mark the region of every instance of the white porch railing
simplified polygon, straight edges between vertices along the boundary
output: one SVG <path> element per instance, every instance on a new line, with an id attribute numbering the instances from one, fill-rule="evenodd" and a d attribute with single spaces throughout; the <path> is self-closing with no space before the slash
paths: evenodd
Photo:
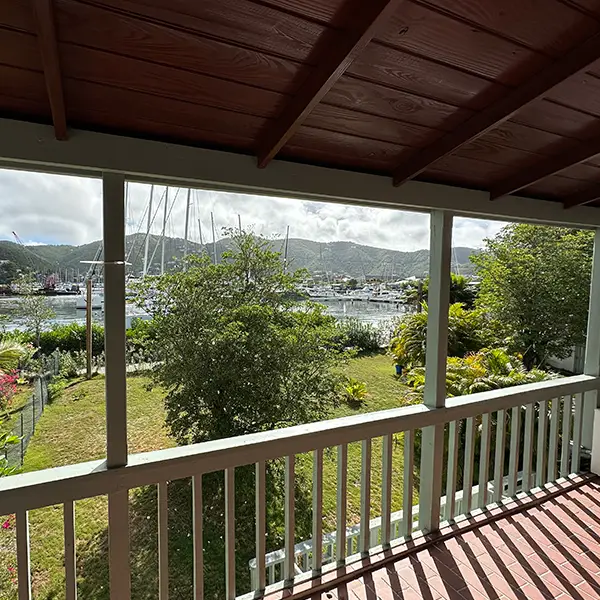
<path id="1" fill-rule="evenodd" d="M 273 584 L 281 580 L 285 561 L 285 549 L 281 549 L 268 553 L 265 558 L 266 580 L 268 585 Z M 297 574 L 308 572 L 313 569 L 313 540 L 309 539 L 295 545 L 294 551 Z M 322 566 L 335 562 L 336 558 L 336 542 L 338 535 L 336 530 L 322 536 Z M 356 555 L 359 551 L 360 524 L 347 527 L 343 535 L 346 541 L 346 556 Z M 404 510 L 392 512 L 390 518 L 390 532 L 391 540 L 399 539 L 404 537 Z M 382 516 L 370 520 L 369 527 L 370 546 L 374 548 L 382 544 L 383 535 Z M 412 523 L 411 534 L 419 530 L 418 518 L 419 514 L 419 504 L 412 506 L 411 511 Z M 254 557 L 249 563 L 251 578 L 253 589 L 257 589 L 257 561 Z M 463 490 L 458 490 L 456 494 L 455 501 L 456 513 L 461 515 L 465 512 L 463 505 Z M 473 504 L 477 504 L 479 485 L 473 486 L 472 493 Z M 446 496 L 441 498 L 440 506 L 443 515 L 448 504 Z M 492 482 L 488 482 L 488 493 L 493 494 L 494 486 Z M 508 478 L 505 478 L 505 488 L 508 484 Z"/>
<path id="2" fill-rule="evenodd" d="M 112 598 L 128 598 L 129 581 L 127 491 L 138 486 L 158 485 L 159 587 L 161 600 L 168 596 L 167 481 L 193 477 L 194 599 L 203 598 L 203 548 L 201 487 L 203 474 L 225 470 L 226 598 L 236 598 L 234 491 L 236 466 L 256 464 L 256 518 L 254 524 L 256 539 L 254 589 L 260 590 L 276 579 L 292 580 L 300 570 L 311 569 L 318 573 L 328 561 L 342 562 L 415 532 L 413 499 L 414 431 L 436 425 L 445 425 L 448 443 L 445 496 L 450 499 L 443 508 L 443 516 L 448 520 L 516 494 L 579 471 L 583 406 L 586 391 L 595 402 L 595 392 L 600 386 L 600 378 L 584 375 L 448 399 L 445 407 L 435 409 L 420 405 L 314 423 L 290 428 L 130 456 L 126 467 L 107 468 L 103 460 L 8 477 L 0 481 L 0 515 L 16 513 L 19 600 L 31 599 L 28 511 L 61 503 L 64 507 L 66 598 L 73 598 L 76 587 L 74 501 L 107 494 L 109 501 L 109 567 Z M 281 576 L 267 577 L 265 461 L 285 457 L 285 543 Z M 318 540 L 317 548 L 311 541 L 310 564 L 298 564 L 294 517 L 295 455 L 313 451 L 313 540 Z M 323 449 L 336 446 L 338 454 L 337 501 L 337 531 L 323 537 Z M 362 443 L 361 496 L 361 520 L 356 529 L 347 529 L 347 444 L 358 441 Z M 370 511 L 371 451 L 373 438 L 383 437 L 382 496 L 381 517 L 372 521 Z M 392 476 L 394 472 L 392 434 L 405 432 L 403 466 L 404 504 L 402 513 L 392 513 Z M 460 431 L 464 431 L 462 496 L 456 494 Z M 486 483 L 481 494 L 473 487 L 476 449 L 480 456 L 478 480 Z M 432 473 L 420 472 L 420 487 L 431 485 Z M 495 469 L 489 469 L 493 452 Z M 433 502 L 433 510 L 439 510 L 439 502 Z M 506 430 L 510 415 L 510 433 Z"/>

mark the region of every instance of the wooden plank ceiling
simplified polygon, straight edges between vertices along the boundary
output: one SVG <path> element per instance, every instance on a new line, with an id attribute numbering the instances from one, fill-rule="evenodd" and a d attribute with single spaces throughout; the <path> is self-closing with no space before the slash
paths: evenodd
<path id="1" fill-rule="evenodd" d="M 510 193 L 562 202 L 568 208 L 582 203 L 600 206 L 600 0 L 243 0 L 0 0 L 0 116 L 53 123 L 57 138 L 68 140 L 68 126 L 257 155 L 257 168 L 266 168 L 276 158 L 388 175 L 397 185 L 414 178 L 485 190 L 499 202 Z"/>

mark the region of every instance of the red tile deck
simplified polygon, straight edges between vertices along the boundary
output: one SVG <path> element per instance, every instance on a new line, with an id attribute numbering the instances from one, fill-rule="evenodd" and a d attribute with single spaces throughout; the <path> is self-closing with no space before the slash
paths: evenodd
<path id="1" fill-rule="evenodd" d="M 592 479 L 580 485 L 567 488 L 563 493 L 534 504 L 525 502 L 522 510 L 470 529 L 366 573 L 334 589 L 313 595 L 314 600 L 410 600 L 420 598 L 428 600 L 447 600 L 513 599 L 526 600 L 558 598 L 564 599 L 587 600 L 600 598 L 600 479 Z"/>

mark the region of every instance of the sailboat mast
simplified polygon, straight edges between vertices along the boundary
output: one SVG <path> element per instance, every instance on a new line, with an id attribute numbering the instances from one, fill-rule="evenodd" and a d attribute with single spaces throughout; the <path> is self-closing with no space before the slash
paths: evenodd
<path id="1" fill-rule="evenodd" d="M 213 243 L 213 247 L 214 263 L 217 264 L 217 253 L 216 238 L 214 220 L 214 216 L 212 212 L 211 213 L 211 223 L 212 231 Z"/>
<path id="2" fill-rule="evenodd" d="M 148 210 L 147 223 L 147 229 L 145 241 L 144 261 L 143 270 L 143 276 L 145 277 L 147 273 L 148 269 L 148 255 L 149 251 L 150 231 L 152 219 L 152 209 L 154 190 L 154 185 L 151 185 L 150 197 Z"/>
<path id="3" fill-rule="evenodd" d="M 161 244 L 161 275 L 165 274 L 164 273 L 165 265 L 165 237 L 166 231 L 167 215 L 169 199 L 169 188 L 167 187 L 165 195 L 165 201 L 163 217 L 162 235 Z"/>
<path id="4" fill-rule="evenodd" d="M 188 251 L 188 245 L 189 225 L 190 205 L 191 189 L 188 188 L 187 196 L 186 209 L 185 225 L 184 242 L 184 251 L 183 258 L 187 257 Z"/>
<path id="5" fill-rule="evenodd" d="M 284 272 L 287 272 L 288 257 L 289 235 L 290 227 L 289 225 L 287 226 L 285 242 L 284 259 Z"/>

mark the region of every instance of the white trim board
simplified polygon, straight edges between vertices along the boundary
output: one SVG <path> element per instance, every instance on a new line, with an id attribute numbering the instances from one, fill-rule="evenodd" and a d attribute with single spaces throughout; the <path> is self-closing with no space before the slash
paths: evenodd
<path id="1" fill-rule="evenodd" d="M 257 169 L 255 157 L 245 155 L 80 130 L 69 130 L 69 141 L 56 141 L 52 126 L 0 118 L 0 167 L 85 176 L 100 177 L 102 171 L 124 173 L 129 180 L 186 186 L 231 192 L 422 211 L 449 210 L 460 216 L 594 228 L 600 226 L 600 209 L 583 206 L 565 210 L 560 203 L 511 196 L 494 201 L 489 200 L 490 193 L 445 185 L 411 181 L 398 188 L 392 186 L 391 177 L 380 176 L 276 160 L 267 169 Z"/>

